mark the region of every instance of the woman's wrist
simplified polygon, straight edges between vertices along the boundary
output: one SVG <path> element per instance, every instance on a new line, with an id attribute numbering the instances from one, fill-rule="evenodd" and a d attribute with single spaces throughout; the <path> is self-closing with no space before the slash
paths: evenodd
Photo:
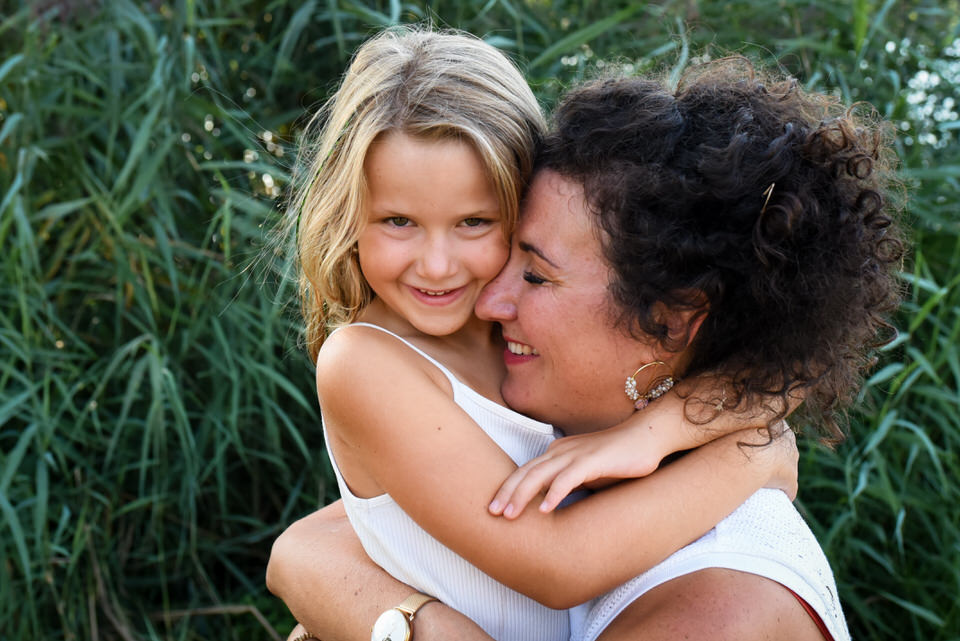
<path id="1" fill-rule="evenodd" d="M 477 624 L 456 610 L 438 601 L 434 601 L 425 605 L 420 609 L 414 622 L 416 641 L 448 641 L 453 638 L 462 641 L 492 641 L 491 637 L 484 632 Z"/>
<path id="2" fill-rule="evenodd" d="M 398 581 L 368 558 L 347 519 L 342 504 L 338 501 L 304 518 L 290 526 L 275 544 L 267 574 L 269 588 L 286 603 L 292 613 L 303 625 L 300 633 L 308 630 L 318 639 L 336 639 L 340 641 L 366 641 L 370 639 L 373 624 L 381 613 L 400 604 L 417 590 Z M 446 641 L 450 639 L 462 639 L 466 641 L 492 641 L 475 623 L 452 608 L 432 600 L 418 609 L 413 623 L 417 641 Z"/>

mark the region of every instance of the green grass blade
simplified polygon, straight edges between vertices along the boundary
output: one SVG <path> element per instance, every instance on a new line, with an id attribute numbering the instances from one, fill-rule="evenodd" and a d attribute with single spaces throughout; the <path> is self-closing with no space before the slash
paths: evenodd
<path id="1" fill-rule="evenodd" d="M 19 558 L 21 570 L 26 578 L 28 585 L 32 580 L 32 573 L 31 562 L 26 541 L 26 537 L 16 513 L 4 492 L 0 492 L 0 510 L 6 522 L 7 530 L 11 533 Z"/>
<path id="2" fill-rule="evenodd" d="M 530 62 L 528 69 L 534 70 L 549 62 L 553 62 L 561 55 L 568 53 L 583 44 L 621 24 L 634 15 L 644 6 L 638 3 L 631 3 L 629 6 L 614 13 L 605 19 L 597 21 L 566 36 L 549 46 Z"/>

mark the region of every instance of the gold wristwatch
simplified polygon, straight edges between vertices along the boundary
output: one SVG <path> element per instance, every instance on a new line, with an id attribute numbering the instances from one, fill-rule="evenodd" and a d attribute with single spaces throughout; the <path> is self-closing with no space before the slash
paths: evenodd
<path id="1" fill-rule="evenodd" d="M 411 641 L 413 635 L 412 622 L 417 611 L 426 603 L 437 600 L 433 597 L 422 593 L 414 593 L 397 606 L 387 610 L 379 616 L 372 629 L 371 641 Z"/>

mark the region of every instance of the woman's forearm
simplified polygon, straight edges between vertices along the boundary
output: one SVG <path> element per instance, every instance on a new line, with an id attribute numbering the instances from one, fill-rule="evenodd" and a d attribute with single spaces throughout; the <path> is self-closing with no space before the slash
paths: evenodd
<path id="1" fill-rule="evenodd" d="M 292 524 L 274 543 L 267 571 L 267 587 L 284 601 L 296 619 L 317 638 L 343 641 L 369 641 L 372 624 L 382 612 L 399 604 L 415 590 L 393 578 L 369 559 L 363 549 L 339 501 Z M 423 606 L 416 615 L 414 625 L 417 641 L 446 641 L 453 638 L 467 641 L 493 641 L 469 619 L 451 608 L 436 602 Z"/>

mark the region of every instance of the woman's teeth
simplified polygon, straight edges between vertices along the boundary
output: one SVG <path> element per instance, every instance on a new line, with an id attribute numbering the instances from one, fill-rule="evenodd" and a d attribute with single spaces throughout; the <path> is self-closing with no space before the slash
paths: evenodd
<path id="1" fill-rule="evenodd" d="M 538 351 L 530 346 L 524 344 L 508 341 L 507 343 L 507 347 L 510 352 L 516 355 L 539 355 Z"/>
<path id="2" fill-rule="evenodd" d="M 422 293 L 429 296 L 440 296 L 444 295 L 448 293 L 453 290 L 442 290 L 438 291 L 434 290 L 417 289 Z"/>

